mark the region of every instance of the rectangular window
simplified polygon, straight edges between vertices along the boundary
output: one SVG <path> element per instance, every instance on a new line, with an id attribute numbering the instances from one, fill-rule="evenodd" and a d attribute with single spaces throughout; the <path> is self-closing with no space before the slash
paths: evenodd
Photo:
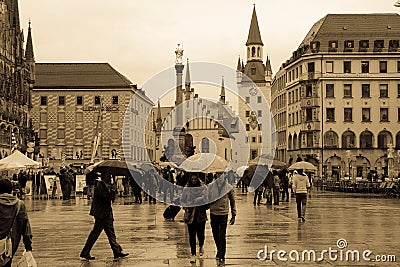
<path id="1" fill-rule="evenodd" d="M 252 149 L 251 152 L 251 160 L 255 159 L 256 157 L 257 159 L 258 154 L 258 150 L 256 149 Z"/>
<path id="2" fill-rule="evenodd" d="M 383 98 L 388 98 L 388 84 L 380 84 L 379 89 L 380 87 L 380 97 Z"/>
<path id="3" fill-rule="evenodd" d="M 326 72 L 329 73 L 333 73 L 333 61 L 327 61 L 326 64 Z"/>
<path id="4" fill-rule="evenodd" d="M 118 96 L 112 96 L 112 104 L 116 105 L 117 103 L 118 105 Z"/>
<path id="5" fill-rule="evenodd" d="M 291 126 L 291 114 L 289 114 L 288 117 L 288 123 L 289 125 L 287 126 Z"/>
<path id="6" fill-rule="evenodd" d="M 351 73 L 351 61 L 344 61 L 343 65 L 344 69 L 344 73 Z"/>
<path id="7" fill-rule="evenodd" d="M 335 108 L 327 108 L 326 111 L 326 117 L 327 122 L 334 122 L 335 120 Z"/>
<path id="8" fill-rule="evenodd" d="M 262 136 L 259 136 L 259 143 L 262 143 Z"/>
<path id="9" fill-rule="evenodd" d="M 101 104 L 101 100 L 100 96 L 95 96 L 94 99 L 94 105 L 100 105 Z"/>
<path id="10" fill-rule="evenodd" d="M 326 97 L 329 98 L 333 98 L 334 96 L 334 84 L 326 84 Z"/>
<path id="11" fill-rule="evenodd" d="M 311 97 L 312 95 L 312 85 L 306 85 L 306 97 Z"/>
<path id="12" fill-rule="evenodd" d="M 369 73 L 369 61 L 362 61 L 361 64 L 361 73 Z"/>
<path id="13" fill-rule="evenodd" d="M 352 114 L 352 108 L 344 108 L 344 121 L 347 122 L 351 122 L 353 121 Z"/>
<path id="14" fill-rule="evenodd" d="M 362 52 L 366 52 L 369 47 L 369 40 L 361 40 L 359 43 L 359 51 Z"/>
<path id="15" fill-rule="evenodd" d="M 76 105 L 83 105 L 83 97 L 81 96 L 77 96 L 76 99 Z"/>
<path id="16" fill-rule="evenodd" d="M 256 68 L 251 68 L 251 75 L 256 75 Z"/>
<path id="17" fill-rule="evenodd" d="M 64 104 L 65 106 L 65 96 L 59 96 L 59 97 L 58 101 L 59 99 L 58 104 L 63 106 Z"/>
<path id="18" fill-rule="evenodd" d="M 257 103 L 262 103 L 262 98 L 263 97 L 259 96 L 257 98 Z"/>
<path id="19" fill-rule="evenodd" d="M 289 92 L 288 95 L 289 104 L 291 104 L 292 103 L 291 98 L 291 94 L 293 93 Z"/>
<path id="20" fill-rule="evenodd" d="M 306 111 L 306 121 L 312 121 L 313 118 L 312 113 L 312 108 L 307 108 Z"/>
<path id="21" fill-rule="evenodd" d="M 250 124 L 246 124 L 246 131 L 250 131 Z"/>
<path id="22" fill-rule="evenodd" d="M 245 116 L 248 117 L 250 116 L 250 111 L 248 110 L 245 111 Z"/>
<path id="23" fill-rule="evenodd" d="M 262 110 L 258 110 L 257 115 L 258 117 L 262 117 Z"/>
<path id="24" fill-rule="evenodd" d="M 315 63 L 314 62 L 310 62 L 309 64 L 308 62 L 308 70 L 309 74 L 310 72 L 314 72 L 315 70 Z"/>
<path id="25" fill-rule="evenodd" d="M 384 40 L 375 40 L 374 43 L 374 52 L 381 52 L 384 47 Z"/>
<path id="26" fill-rule="evenodd" d="M 364 122 L 368 122 L 372 121 L 370 119 L 370 108 L 362 108 L 362 121 Z"/>
<path id="27" fill-rule="evenodd" d="M 343 93 L 344 98 L 351 98 L 352 96 L 352 85 L 350 84 L 344 84 L 344 95 Z"/>
<path id="28" fill-rule="evenodd" d="M 262 129 L 262 124 L 258 124 L 258 130 L 261 131 Z"/>
<path id="29" fill-rule="evenodd" d="M 380 61 L 379 63 L 379 67 L 380 73 L 387 73 L 387 61 Z"/>
<path id="30" fill-rule="evenodd" d="M 41 96 L 40 100 L 41 99 L 40 101 L 42 106 L 46 106 L 47 104 L 47 96 Z"/>
<path id="31" fill-rule="evenodd" d="M 47 129 L 40 129 L 39 132 L 39 138 L 44 140 L 47 139 Z"/>
<path id="32" fill-rule="evenodd" d="M 253 136 L 252 139 L 252 143 L 256 143 L 257 142 L 256 137 L 257 136 Z"/>
<path id="33" fill-rule="evenodd" d="M 115 112 L 111 113 L 111 121 L 114 122 L 118 122 L 119 120 L 119 113 Z"/>
<path id="34" fill-rule="evenodd" d="M 397 72 L 400 73 L 400 61 L 397 61 Z"/>
<path id="35" fill-rule="evenodd" d="M 82 122 L 83 120 L 83 113 L 81 112 L 77 112 L 76 115 L 76 122 Z"/>
<path id="36" fill-rule="evenodd" d="M 400 122 L 400 108 L 398 108 L 398 122 Z"/>
<path id="37" fill-rule="evenodd" d="M 397 89 L 398 93 L 397 98 L 400 98 L 400 84 L 397 85 L 398 89 L 397 87 L 398 91 Z"/>
<path id="38" fill-rule="evenodd" d="M 295 101 L 297 102 L 300 98 L 299 93 L 299 89 L 296 89 L 295 92 Z"/>
<path id="39" fill-rule="evenodd" d="M 78 139 L 83 139 L 83 129 L 76 129 L 75 132 L 75 138 Z"/>
<path id="40" fill-rule="evenodd" d="M 362 98 L 370 98 L 370 84 L 362 84 Z"/>
<path id="41" fill-rule="evenodd" d="M 60 112 L 59 114 L 58 112 L 58 122 L 63 123 L 65 122 L 65 113 L 64 112 Z"/>
<path id="42" fill-rule="evenodd" d="M 111 139 L 118 139 L 119 138 L 118 129 L 111 129 Z"/>
<path id="43" fill-rule="evenodd" d="M 388 116 L 388 108 L 380 108 L 380 121 L 383 122 L 387 122 L 389 121 Z"/>
<path id="44" fill-rule="evenodd" d="M 60 139 L 65 139 L 65 129 L 58 129 L 57 132 L 57 138 Z"/>
<path id="45" fill-rule="evenodd" d="M 250 97 L 245 97 L 245 101 L 246 103 L 250 103 Z"/>
<path id="46" fill-rule="evenodd" d="M 48 113 L 46 112 L 41 112 L 40 115 L 40 123 L 47 123 L 48 117 Z"/>

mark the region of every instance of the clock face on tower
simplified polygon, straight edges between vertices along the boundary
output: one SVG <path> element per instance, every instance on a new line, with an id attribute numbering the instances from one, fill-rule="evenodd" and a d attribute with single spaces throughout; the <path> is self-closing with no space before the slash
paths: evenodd
<path id="1" fill-rule="evenodd" d="M 255 87 L 251 87 L 249 90 L 249 94 L 252 96 L 258 95 L 257 94 L 257 89 Z"/>

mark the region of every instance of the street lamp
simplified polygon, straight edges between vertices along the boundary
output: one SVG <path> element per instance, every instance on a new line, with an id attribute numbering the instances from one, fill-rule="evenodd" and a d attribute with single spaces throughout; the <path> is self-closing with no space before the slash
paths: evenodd
<path id="1" fill-rule="evenodd" d="M 388 162 L 387 166 L 388 178 L 391 180 L 393 180 L 393 165 L 394 157 L 393 155 L 394 151 L 392 143 L 389 143 L 387 146 L 387 156 Z"/>

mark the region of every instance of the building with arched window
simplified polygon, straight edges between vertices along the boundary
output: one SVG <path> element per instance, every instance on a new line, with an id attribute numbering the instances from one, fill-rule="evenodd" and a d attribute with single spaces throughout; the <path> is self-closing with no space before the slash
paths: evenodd
<path id="1" fill-rule="evenodd" d="M 400 14 L 328 14 L 314 24 L 297 49 L 288 60 L 281 65 L 272 82 L 272 108 L 278 133 L 278 158 L 287 162 L 300 156 L 304 160 L 317 164 L 320 176 L 341 178 L 347 173 L 354 177 L 367 177 L 369 172 L 375 172 L 382 176 L 398 176 L 400 157 L 399 151 L 400 147 L 400 49 L 399 44 Z M 293 137 L 297 135 L 299 139 L 299 147 Z"/>

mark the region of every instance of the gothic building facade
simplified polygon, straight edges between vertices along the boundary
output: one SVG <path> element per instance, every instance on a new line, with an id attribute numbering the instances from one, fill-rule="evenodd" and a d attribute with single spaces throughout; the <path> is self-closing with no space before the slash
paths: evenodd
<path id="1" fill-rule="evenodd" d="M 35 79 L 34 73 L 35 63 L 31 32 L 31 28 L 29 24 L 26 47 L 24 43 L 24 34 L 20 26 L 18 0 L 2 0 L 0 3 L 0 33 L 0 158 L 4 157 L 10 154 L 13 149 L 18 149 L 24 152 L 34 153 L 33 143 L 34 137 L 31 120 L 29 116 L 29 112 L 32 107 L 31 102 L 32 89 Z"/>

